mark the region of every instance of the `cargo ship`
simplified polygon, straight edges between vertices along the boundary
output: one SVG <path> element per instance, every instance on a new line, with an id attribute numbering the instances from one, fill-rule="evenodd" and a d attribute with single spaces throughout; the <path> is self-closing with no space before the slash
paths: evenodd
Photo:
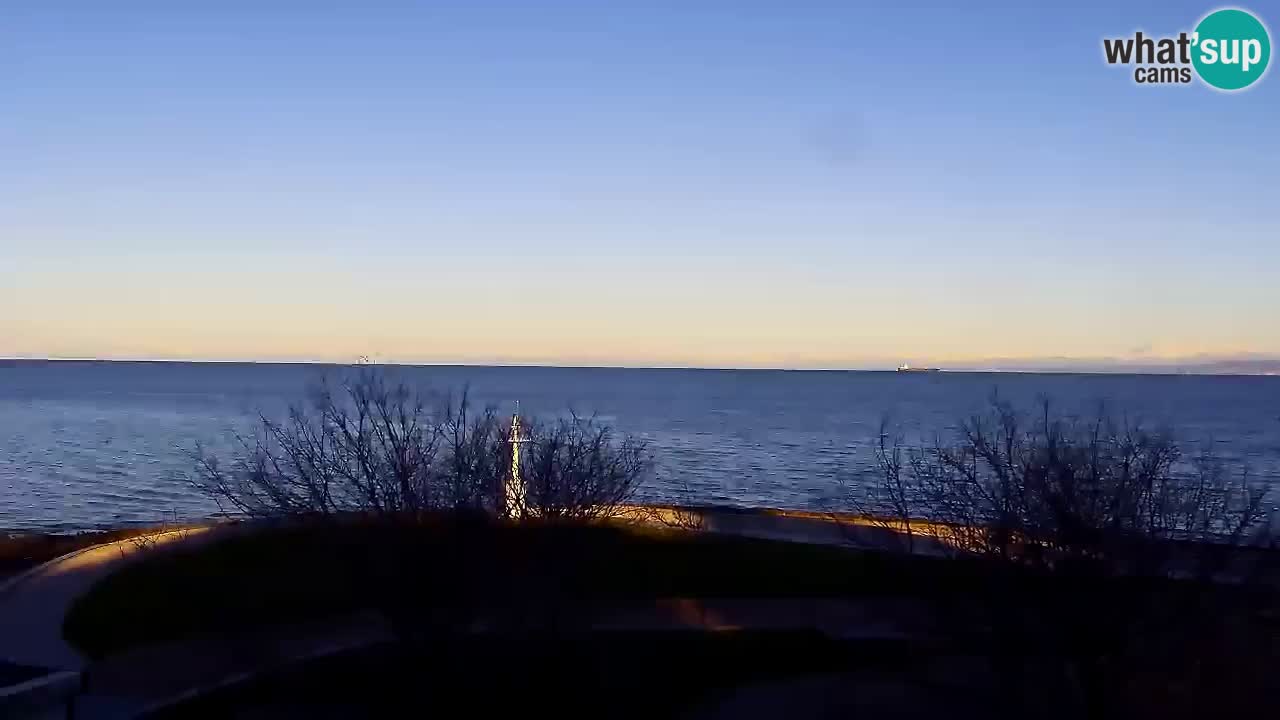
<path id="1" fill-rule="evenodd" d="M 932 373 L 941 372 L 940 368 L 918 367 L 913 367 L 905 363 L 897 367 L 897 372 L 921 372 Z"/>

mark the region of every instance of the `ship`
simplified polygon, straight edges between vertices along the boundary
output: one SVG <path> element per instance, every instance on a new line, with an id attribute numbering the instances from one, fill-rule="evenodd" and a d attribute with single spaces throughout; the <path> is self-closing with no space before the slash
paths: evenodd
<path id="1" fill-rule="evenodd" d="M 941 372 L 940 368 L 920 367 L 913 367 L 905 363 L 897 367 L 897 372 L 921 372 L 932 373 Z"/>

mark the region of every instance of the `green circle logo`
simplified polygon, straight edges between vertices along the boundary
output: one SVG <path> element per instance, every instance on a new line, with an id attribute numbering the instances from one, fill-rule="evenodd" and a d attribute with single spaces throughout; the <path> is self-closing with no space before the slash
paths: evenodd
<path id="1" fill-rule="evenodd" d="M 1212 87 L 1227 91 L 1239 90 L 1248 87 L 1262 77 L 1269 63 L 1271 44 L 1266 27 L 1251 13 L 1237 9 L 1220 9 L 1208 15 L 1196 26 L 1192 62 L 1201 79 Z"/>

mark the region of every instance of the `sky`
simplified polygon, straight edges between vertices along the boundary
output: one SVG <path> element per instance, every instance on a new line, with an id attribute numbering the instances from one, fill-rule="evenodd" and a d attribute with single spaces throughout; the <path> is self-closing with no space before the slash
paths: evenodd
<path id="1" fill-rule="evenodd" d="M 1201 85 L 1144 87 L 1102 60 L 1102 37 L 1188 32 L 1215 5 L 1185 2 L 979 3 L 679 2 L 175 2 L 6 0 L 0 8 L 0 356 L 414 362 L 806 368 L 883 367 L 905 362 L 951 366 L 1186 362 L 1197 359 L 1280 359 L 1279 76 L 1273 71 L 1247 91 L 1225 95 Z M 1273 28 L 1280 26 L 1280 2 L 1245 4 Z"/>

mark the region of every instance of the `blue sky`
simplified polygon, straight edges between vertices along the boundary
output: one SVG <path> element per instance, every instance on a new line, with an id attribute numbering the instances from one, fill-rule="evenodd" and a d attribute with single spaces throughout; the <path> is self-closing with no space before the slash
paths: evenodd
<path id="1" fill-rule="evenodd" d="M 80 2 L 10 0 L 0 12 L 0 356 L 351 360 L 362 354 L 399 361 L 865 368 L 905 360 L 951 364 L 1051 358 L 1150 360 L 1280 353 L 1280 204 L 1276 203 L 1280 85 L 1273 72 L 1247 92 L 1225 95 L 1203 87 L 1140 87 L 1102 60 L 1101 38 L 1190 30 L 1213 4 L 1090 2 L 1069 7 L 828 2 L 463 3 L 355 2 Z M 1274 27 L 1280 6 L 1246 5 Z"/>

